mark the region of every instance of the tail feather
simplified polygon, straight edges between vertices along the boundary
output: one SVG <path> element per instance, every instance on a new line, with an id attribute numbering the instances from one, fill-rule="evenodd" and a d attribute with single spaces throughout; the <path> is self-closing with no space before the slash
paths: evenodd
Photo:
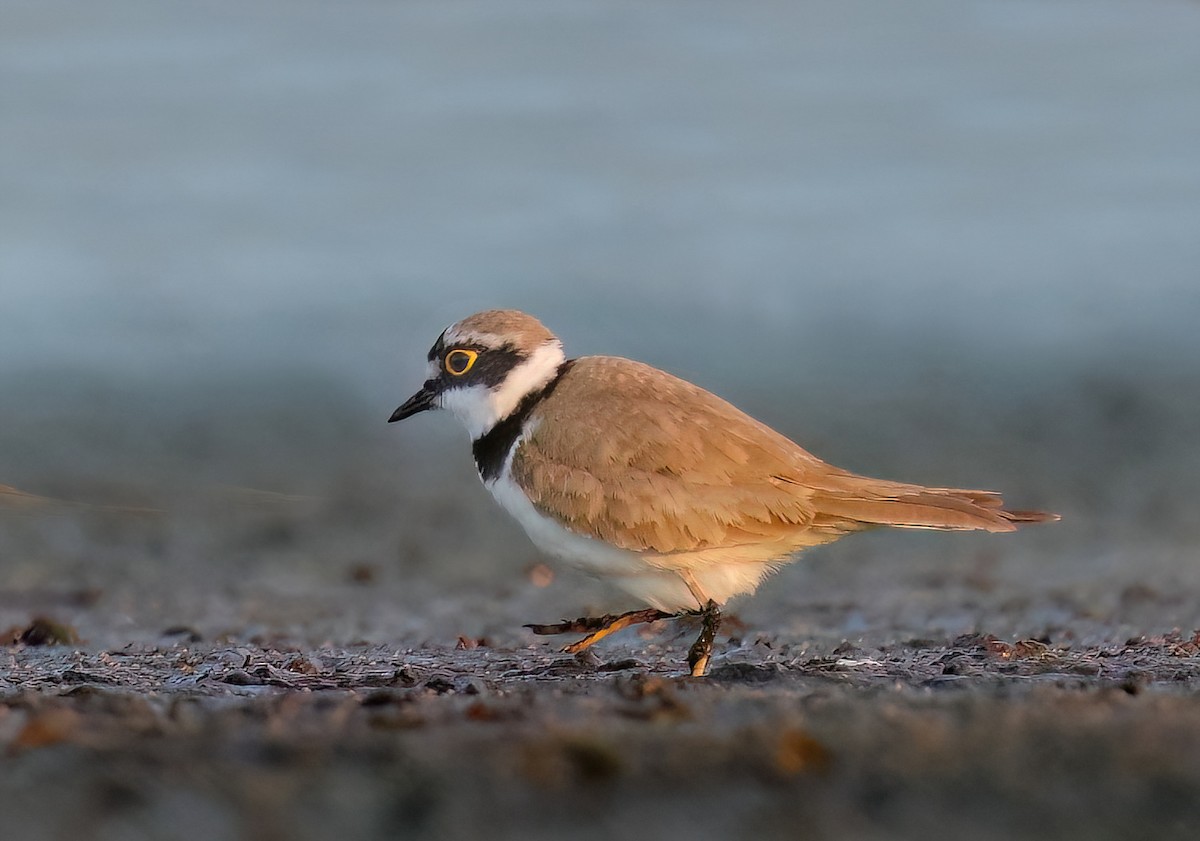
<path id="1" fill-rule="evenodd" d="M 815 526 L 844 531 L 873 526 L 942 530 L 986 530 L 996 532 L 1014 531 L 1023 524 L 1060 520 L 1057 514 L 1026 510 L 1004 510 L 1002 497 L 994 492 L 962 489 L 930 488 L 862 480 L 862 484 L 856 487 L 818 492 L 813 499 L 816 510 Z"/>
<path id="2" fill-rule="evenodd" d="M 1013 511 L 1006 511 L 1002 514 L 1012 522 L 1018 524 L 1026 524 L 1050 522 L 1055 522 L 1061 520 L 1061 516 L 1055 513 L 1032 510 L 1017 510 Z"/>

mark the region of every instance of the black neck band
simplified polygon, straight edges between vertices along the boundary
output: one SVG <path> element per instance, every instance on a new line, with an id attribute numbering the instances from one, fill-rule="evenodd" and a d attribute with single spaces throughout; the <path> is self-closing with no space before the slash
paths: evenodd
<path id="1" fill-rule="evenodd" d="M 472 450 L 478 471 L 485 482 L 495 480 L 501 473 L 510 450 L 521 433 L 525 421 L 538 403 L 550 395 L 567 372 L 574 364 L 574 360 L 568 360 L 560 364 L 554 376 L 541 388 L 525 395 L 511 413 L 499 421 L 488 431 L 473 442 Z"/>

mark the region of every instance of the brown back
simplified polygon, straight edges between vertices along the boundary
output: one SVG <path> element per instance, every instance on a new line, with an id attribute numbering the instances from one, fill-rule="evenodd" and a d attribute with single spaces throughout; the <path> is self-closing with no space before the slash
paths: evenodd
<path id="1" fill-rule="evenodd" d="M 1005 512 L 999 495 L 984 491 L 930 488 L 857 476 L 821 461 L 785 437 L 707 391 L 648 365 L 613 357 L 581 357 L 531 418 L 541 422 L 513 456 L 513 476 L 539 510 L 573 531 L 631 550 L 666 554 L 768 543 L 800 547 L 828 541 L 845 533 L 879 525 L 941 529 L 1014 530 L 1015 524 L 1055 518 L 1038 512 Z"/>

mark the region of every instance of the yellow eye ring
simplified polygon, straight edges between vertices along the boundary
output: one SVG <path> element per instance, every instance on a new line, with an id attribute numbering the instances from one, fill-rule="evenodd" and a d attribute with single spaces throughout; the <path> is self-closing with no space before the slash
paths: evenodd
<path id="1" fill-rule="evenodd" d="M 444 356 L 444 369 L 453 376 L 462 376 L 471 370 L 478 356 L 478 351 L 464 349 L 452 349 Z"/>

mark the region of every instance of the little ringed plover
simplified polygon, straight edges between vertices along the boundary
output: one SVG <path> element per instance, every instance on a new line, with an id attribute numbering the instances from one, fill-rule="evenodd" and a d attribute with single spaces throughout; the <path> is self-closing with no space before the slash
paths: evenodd
<path id="1" fill-rule="evenodd" d="M 701 614 L 703 630 L 687 656 L 692 675 L 705 674 L 723 606 L 733 596 L 752 593 L 765 578 L 803 550 L 857 531 L 883 526 L 919 529 L 1013 531 L 1020 525 L 1059 519 L 1054 514 L 1006 509 L 999 495 L 988 491 L 928 487 L 864 477 L 827 464 L 777 432 L 704 389 L 648 365 L 622 358 L 599 356 L 566 359 L 560 340 L 534 317 L 511 309 L 476 313 L 446 328 L 428 353 L 427 381 L 389 419 L 393 423 L 429 409 L 447 409 L 467 427 L 481 481 L 541 550 L 619 586 L 647 607 L 622 614 L 530 627 L 537 633 L 587 632 L 566 651 L 577 652 L 622 627 L 683 614 Z"/>

